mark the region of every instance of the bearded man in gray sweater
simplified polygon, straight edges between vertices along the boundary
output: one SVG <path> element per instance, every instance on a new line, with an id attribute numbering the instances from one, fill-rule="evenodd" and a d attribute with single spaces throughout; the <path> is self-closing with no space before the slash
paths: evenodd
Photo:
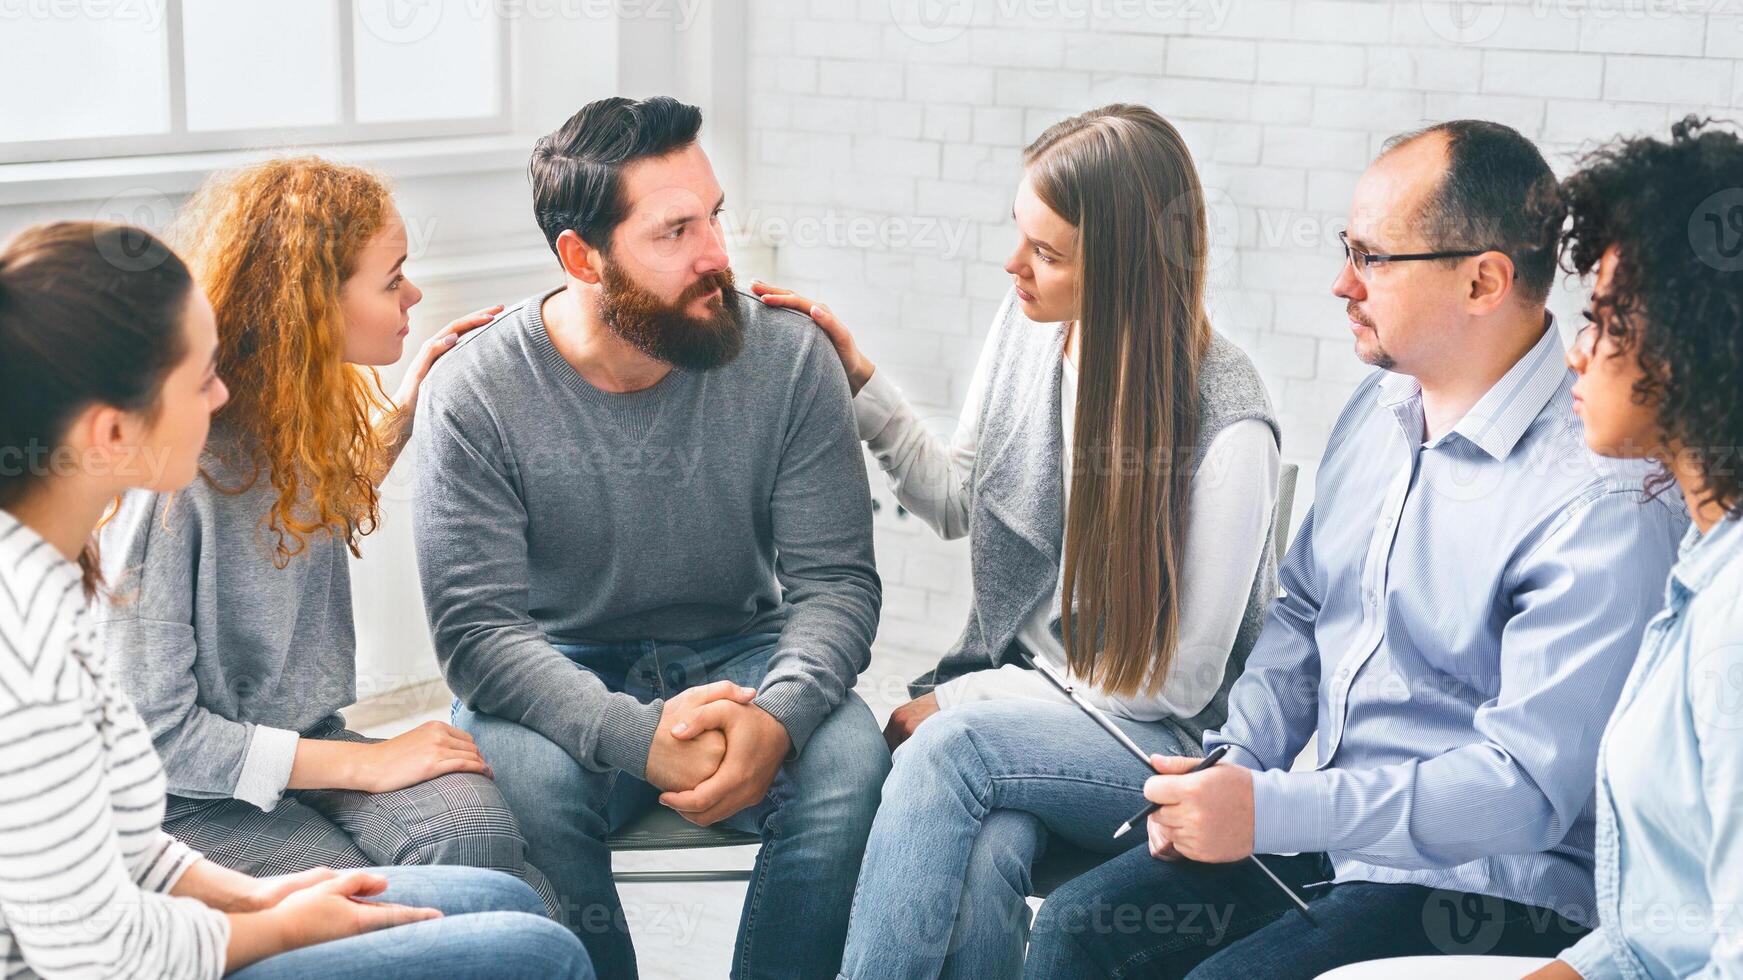
<path id="1" fill-rule="evenodd" d="M 531 168 L 537 218 L 563 268 L 565 284 L 530 298 L 464 338 L 427 378 L 418 412 L 416 530 L 421 580 L 440 665 L 456 696 L 453 723 L 473 735 L 529 840 L 529 861 L 544 870 L 602 977 L 634 977 L 636 957 L 612 877 L 606 836 L 656 804 L 671 806 L 693 821 L 760 833 L 763 842 L 741 920 L 735 977 L 818 977 L 836 974 L 862 851 L 890 759 L 870 710 L 851 690 L 868 661 L 882 596 L 872 553 L 870 496 L 845 381 L 834 352 L 807 318 L 767 307 L 735 289 L 719 220 L 723 196 L 698 138 L 700 111 L 670 99 L 594 101 L 535 146 Z"/>

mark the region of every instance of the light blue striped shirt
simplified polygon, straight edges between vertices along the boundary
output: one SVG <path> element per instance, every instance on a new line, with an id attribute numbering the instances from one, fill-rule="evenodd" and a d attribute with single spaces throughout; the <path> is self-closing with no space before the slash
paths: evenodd
<path id="1" fill-rule="evenodd" d="M 1691 528 L 1666 590 L 1666 609 L 1648 626 L 1639 657 L 1604 736 L 1599 755 L 1596 879 L 1600 928 L 1560 956 L 1589 980 L 1689 977 L 1743 978 L 1743 521 L 1723 520 L 1704 535 Z"/>
<path id="2" fill-rule="evenodd" d="M 1228 743 L 1231 760 L 1254 769 L 1255 847 L 1259 853 L 1329 852 L 1339 880 L 1410 883 L 1498 897 L 1553 910 L 1585 926 L 1594 922 L 1592 804 L 1597 743 L 1659 599 L 1687 518 L 1675 494 L 1649 501 L 1642 488 L 1647 464 L 1599 458 L 1585 447 L 1558 332 L 1550 320 L 1543 336 L 1447 433 L 1426 443 L 1421 389 L 1413 377 L 1377 372 L 1360 385 L 1334 426 L 1318 476 L 1315 499 L 1280 571 L 1283 590 L 1230 698 L 1228 722 L 1205 737 L 1206 750 Z M 1317 729 L 1317 764 L 1311 771 L 1289 772 L 1288 767 Z"/>

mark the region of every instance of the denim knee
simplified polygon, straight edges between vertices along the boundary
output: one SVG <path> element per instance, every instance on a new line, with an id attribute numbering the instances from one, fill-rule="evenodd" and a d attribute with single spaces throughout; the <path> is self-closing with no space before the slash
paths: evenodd
<path id="1" fill-rule="evenodd" d="M 557 980 L 593 980 L 595 974 L 587 952 L 575 935 L 544 916 L 504 912 L 491 914 L 488 924 L 494 943 L 511 956 L 513 962 L 527 977 L 548 977 Z"/>
<path id="2" fill-rule="evenodd" d="M 898 777 L 906 770 L 962 770 L 979 765 L 979 754 L 971 739 L 974 728 L 963 716 L 962 712 L 942 711 L 926 719 L 893 755 L 893 772 Z"/>
<path id="3" fill-rule="evenodd" d="M 596 772 L 583 768 L 566 750 L 533 729 L 505 719 L 456 707 L 455 724 L 473 736 L 485 760 L 497 773 L 493 784 L 518 820 L 519 832 L 525 834 L 556 820 L 591 837 L 602 838 L 606 832 L 603 816 L 596 811 L 608 799 L 616 772 Z M 581 811 L 572 821 L 567 813 L 569 803 L 579 803 Z"/>
<path id="4" fill-rule="evenodd" d="M 508 873 L 478 869 L 474 873 L 481 877 L 478 885 L 490 908 L 499 911 L 522 912 L 539 916 L 542 920 L 546 915 L 545 902 L 527 882 Z"/>
<path id="5" fill-rule="evenodd" d="M 451 865 L 403 865 L 376 871 L 388 878 L 389 887 L 377 900 L 396 904 L 435 905 L 450 915 L 490 912 L 524 912 L 545 917 L 546 903 L 528 883 L 508 873 L 481 868 Z"/>
<path id="6" fill-rule="evenodd" d="M 890 755 L 869 709 L 857 695 L 850 694 L 815 731 L 798 758 L 789 763 L 798 786 L 811 804 L 847 810 L 849 814 L 862 816 L 867 827 L 876 811 L 882 786 L 890 770 Z"/>

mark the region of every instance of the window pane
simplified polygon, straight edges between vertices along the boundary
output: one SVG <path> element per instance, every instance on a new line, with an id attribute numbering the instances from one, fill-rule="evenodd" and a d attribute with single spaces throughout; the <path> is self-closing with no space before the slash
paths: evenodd
<path id="1" fill-rule="evenodd" d="M 337 0 L 183 0 L 183 14 L 188 127 L 193 131 L 333 124 L 339 122 Z"/>
<path id="2" fill-rule="evenodd" d="M 354 52 L 356 71 L 356 119 L 363 122 L 495 116 L 500 110 L 501 25 L 497 4 L 465 0 L 355 0 Z"/>
<path id="3" fill-rule="evenodd" d="M 4 55 L 0 57 L 0 142 L 132 135 L 168 131 L 170 119 L 167 80 L 167 48 L 163 0 L 143 0 L 133 3 L 108 5 L 52 4 L 21 5 L 18 17 L 0 17 L 0 30 L 5 34 Z"/>

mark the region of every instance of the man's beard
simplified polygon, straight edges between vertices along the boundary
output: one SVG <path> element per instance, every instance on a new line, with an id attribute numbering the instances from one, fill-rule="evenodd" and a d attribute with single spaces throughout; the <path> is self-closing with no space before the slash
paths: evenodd
<path id="1" fill-rule="evenodd" d="M 1369 328 L 1374 334 L 1373 346 L 1365 350 L 1359 341 L 1356 345 L 1356 351 L 1358 358 L 1368 365 L 1391 372 L 1396 366 L 1396 361 L 1380 344 L 1378 330 L 1370 319 L 1357 308 L 1352 300 L 1347 307 L 1348 317 Z"/>
<path id="2" fill-rule="evenodd" d="M 669 305 L 634 282 L 614 263 L 607 260 L 602 278 L 603 292 L 599 301 L 599 315 L 615 334 L 648 356 L 681 369 L 700 371 L 720 367 L 734 360 L 743 347 L 743 320 L 730 268 L 705 276 Z M 685 311 L 694 301 L 718 288 L 722 297 L 710 302 L 710 314 L 699 319 Z"/>

